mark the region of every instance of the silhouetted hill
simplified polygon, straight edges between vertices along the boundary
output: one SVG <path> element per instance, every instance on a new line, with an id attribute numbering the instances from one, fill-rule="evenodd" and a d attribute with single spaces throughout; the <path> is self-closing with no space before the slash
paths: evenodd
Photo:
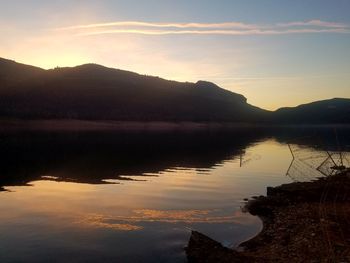
<path id="1" fill-rule="evenodd" d="M 42 69 L 37 67 L 25 65 L 9 60 L 0 58 L 0 77 L 1 91 L 7 86 L 19 84 L 23 81 L 29 81 L 34 78 L 37 77 L 45 72 L 46 71 Z"/>
<path id="2" fill-rule="evenodd" d="M 319 101 L 301 105 L 296 107 L 290 108 L 281 108 L 274 112 L 273 117 L 275 122 L 280 123 L 300 123 L 304 124 L 327 123 L 350 123 L 350 99 L 338 98 L 334 98 L 334 99 Z"/>
<path id="3" fill-rule="evenodd" d="M 71 68 L 58 68 L 50 70 L 45 70 L 16 63 L 12 61 L 0 59 L 0 84 L 0 117 L 5 118 L 36 119 L 67 119 L 149 121 L 228 121 L 243 122 L 264 119 L 268 112 L 248 104 L 244 96 L 225 90 L 209 82 L 200 81 L 196 83 L 184 83 L 166 80 L 156 77 L 145 76 L 126 71 L 108 68 L 93 64 L 88 64 Z"/>
<path id="4" fill-rule="evenodd" d="M 92 120 L 139 121 L 188 121 L 211 122 L 279 123 L 286 124 L 313 123 L 350 123 L 350 99 L 336 99 L 311 103 L 292 108 L 283 108 L 273 112 L 267 111 L 248 104 L 246 98 L 243 96 L 221 88 L 211 82 L 201 81 L 195 83 L 171 81 L 156 77 L 141 75 L 131 72 L 109 68 L 94 64 L 87 64 L 75 67 L 59 68 L 47 70 L 0 58 L 0 118 L 5 119 L 69 119 Z"/>

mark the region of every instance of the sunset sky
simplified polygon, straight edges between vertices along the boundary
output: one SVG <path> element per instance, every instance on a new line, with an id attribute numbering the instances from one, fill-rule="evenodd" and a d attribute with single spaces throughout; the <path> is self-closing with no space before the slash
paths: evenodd
<path id="1" fill-rule="evenodd" d="M 240 1 L 232 0 L 126 0 L 95 0 L 58 0 L 54 1 L 34 0 L 0 0 L 0 56 L 20 62 L 48 68 L 59 66 L 73 66 L 91 62 L 113 67 L 180 81 L 189 81 L 206 80 L 211 81 L 226 89 L 246 95 L 249 103 L 268 109 L 274 109 L 284 106 L 292 106 L 317 100 L 338 97 L 350 97 L 350 0 L 244 0 Z"/>

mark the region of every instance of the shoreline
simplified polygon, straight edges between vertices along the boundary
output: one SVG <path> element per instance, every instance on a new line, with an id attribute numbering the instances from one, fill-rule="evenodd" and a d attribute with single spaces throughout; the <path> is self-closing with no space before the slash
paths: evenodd
<path id="1" fill-rule="evenodd" d="M 64 119 L 44 119 L 32 120 L 10 119 L 0 119 L 0 131 L 10 132 L 21 131 L 178 131 L 207 130 L 207 129 L 218 130 L 231 130 L 255 128 L 266 129 L 304 128 L 350 128 L 350 124 L 287 124 L 265 123 L 249 123 L 227 122 L 213 122 L 179 121 L 123 121 L 101 120 L 86 120 Z"/>
<path id="2" fill-rule="evenodd" d="M 260 218 L 264 224 L 261 232 L 251 239 L 240 244 L 239 251 L 224 247 L 218 242 L 198 232 L 193 231 L 186 250 L 188 262 L 320 262 L 350 262 L 350 193 L 350 170 L 341 174 L 323 178 L 310 182 L 296 182 L 275 187 L 267 187 L 267 196 L 262 196 L 249 200 L 244 207 L 245 211 Z"/>

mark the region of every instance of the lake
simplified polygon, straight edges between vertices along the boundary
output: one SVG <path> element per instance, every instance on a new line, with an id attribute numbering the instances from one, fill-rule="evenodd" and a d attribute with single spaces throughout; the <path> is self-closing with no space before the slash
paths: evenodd
<path id="1" fill-rule="evenodd" d="M 0 136 L 0 262 L 186 262 L 185 247 L 190 236 L 191 229 L 197 230 L 219 241 L 227 247 L 234 247 L 257 234 L 262 228 L 261 220 L 242 211 L 243 199 L 266 194 L 266 187 L 279 185 L 297 180 L 311 180 L 323 174 L 293 164 L 289 143 L 303 152 L 324 154 L 325 150 L 336 151 L 341 147 L 347 150 L 350 144 L 350 128 L 316 127 L 283 127 L 285 128 L 213 129 L 162 131 L 91 131 L 87 132 L 21 131 L 2 132 Z"/>

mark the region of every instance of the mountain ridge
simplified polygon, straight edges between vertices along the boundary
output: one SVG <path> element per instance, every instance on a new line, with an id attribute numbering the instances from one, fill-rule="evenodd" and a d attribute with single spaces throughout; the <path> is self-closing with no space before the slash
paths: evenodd
<path id="1" fill-rule="evenodd" d="M 249 104 L 245 96 L 222 88 L 211 82 L 200 80 L 195 83 L 167 80 L 159 77 L 142 75 L 134 72 L 111 68 L 92 63 L 85 64 L 74 67 L 61 67 L 47 70 L 6 59 L 0 58 L 0 118 L 35 119 L 70 119 L 93 120 L 136 121 L 184 121 L 209 122 L 281 123 L 350 123 L 350 99 L 337 98 L 300 105 L 296 107 L 284 107 L 274 111 L 265 110 Z"/>

